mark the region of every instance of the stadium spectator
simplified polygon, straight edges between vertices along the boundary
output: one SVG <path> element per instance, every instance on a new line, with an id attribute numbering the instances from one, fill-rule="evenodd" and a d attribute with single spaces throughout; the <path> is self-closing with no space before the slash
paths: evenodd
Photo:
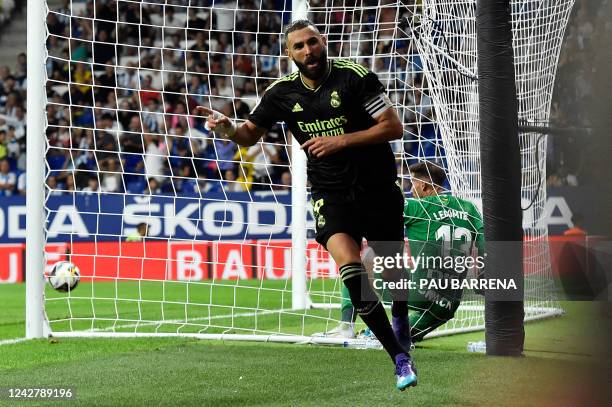
<path id="1" fill-rule="evenodd" d="M 203 82 L 203 78 L 207 80 L 207 76 L 197 74 L 193 74 L 191 77 L 190 83 L 188 84 L 187 89 L 190 97 L 194 99 L 198 104 L 205 104 L 205 95 L 209 95 L 210 91 L 207 83 Z"/>
<path id="2" fill-rule="evenodd" d="M 93 175 L 89 175 L 87 186 L 82 189 L 82 191 L 88 194 L 92 194 L 100 192 L 100 188 L 97 176 Z"/>
<path id="3" fill-rule="evenodd" d="M 188 62 L 188 68 L 193 68 L 199 61 L 208 61 L 208 46 L 206 41 L 206 37 L 203 31 L 198 31 L 195 36 L 195 42 L 189 49 L 186 55 Z"/>
<path id="4" fill-rule="evenodd" d="M 8 155 L 8 149 L 7 144 L 6 131 L 2 129 L 0 129 L 0 160 L 4 160 Z"/>
<path id="5" fill-rule="evenodd" d="M 106 65 L 104 68 L 104 73 L 94 78 L 95 90 L 95 95 L 96 105 L 104 106 L 108 101 L 108 96 L 112 93 L 114 97 L 114 90 L 117 84 L 115 73 L 115 69 L 112 64 L 113 64 L 113 60 L 105 60 Z"/>
<path id="6" fill-rule="evenodd" d="M 129 242 L 138 242 L 142 241 L 147 237 L 148 233 L 148 224 L 144 222 L 138 224 L 136 229 L 135 232 L 131 233 L 126 237 L 126 241 Z"/>
<path id="7" fill-rule="evenodd" d="M 235 54 L 234 59 L 234 64 L 236 71 L 240 73 L 245 76 L 251 76 L 253 73 L 253 56 L 248 55 L 247 46 L 242 45 L 237 48 L 236 56 Z M 244 82 L 244 78 L 238 78 L 243 82 L 239 85 L 243 86 Z"/>
<path id="8" fill-rule="evenodd" d="M 159 181 L 163 181 L 164 177 L 163 176 L 168 173 L 167 151 L 166 146 L 161 140 L 161 136 L 155 136 L 151 134 L 144 134 L 145 148 L 145 155 L 144 159 L 145 173 L 148 178 L 154 177 Z"/>
<path id="9" fill-rule="evenodd" d="M 51 196 L 60 196 L 64 194 L 63 190 L 65 190 L 66 186 L 60 182 L 56 176 L 51 175 L 47 177 L 47 182 L 46 180 L 48 194 Z"/>
<path id="10" fill-rule="evenodd" d="M 106 166 L 101 166 L 102 171 L 101 178 L 101 192 L 121 192 L 122 178 L 117 164 L 117 160 L 111 159 L 106 161 Z"/>
<path id="11" fill-rule="evenodd" d="M 142 134 L 143 130 L 141 121 L 139 115 L 136 114 L 130 117 L 130 120 L 127 128 L 121 133 L 119 141 L 121 145 L 121 151 L 126 152 L 138 153 L 142 153 Z M 112 136 L 113 134 L 109 132 L 106 132 Z"/>
<path id="12" fill-rule="evenodd" d="M 113 63 L 116 57 L 115 52 L 115 48 L 114 41 L 110 37 L 108 32 L 104 29 L 97 29 L 97 37 L 96 41 L 93 46 L 93 62 L 97 64 Z M 99 66 L 93 69 L 101 70 L 104 69 L 103 67 Z M 99 20 L 102 17 L 98 16 Z"/>
<path id="13" fill-rule="evenodd" d="M 117 86 L 121 88 L 122 91 L 128 93 L 126 94 L 131 94 L 135 89 L 139 89 L 139 80 L 137 68 L 137 64 L 132 62 L 128 62 L 125 64 L 125 68 L 117 68 Z"/>
<path id="14" fill-rule="evenodd" d="M 151 177 L 153 178 L 148 178 L 144 193 L 144 194 L 149 195 L 162 195 L 163 192 L 159 182 L 158 179 Z"/>
<path id="15" fill-rule="evenodd" d="M 20 173 L 17 179 L 17 193 L 21 196 L 26 196 L 26 187 L 27 189 L 26 180 L 26 174 L 27 173 L 24 172 Z"/>
<path id="16" fill-rule="evenodd" d="M 215 84 L 212 90 L 212 94 L 220 97 L 212 98 L 211 104 L 216 107 L 220 110 L 228 110 L 228 103 L 229 99 L 233 97 L 233 91 L 230 82 L 229 84 L 224 76 L 215 76 Z"/>
<path id="17" fill-rule="evenodd" d="M 234 101 L 233 106 L 235 113 L 235 117 L 242 119 L 247 119 L 251 109 L 244 101 L 241 97 L 243 92 L 239 89 L 236 89 L 235 93 L 235 97 Z"/>
<path id="18" fill-rule="evenodd" d="M 9 69 L 7 66 L 0 66 L 0 109 L 6 102 L 7 89 L 5 83 L 6 79 L 10 77 L 11 77 Z"/>
<path id="19" fill-rule="evenodd" d="M 117 131 L 112 128 L 113 119 L 109 114 L 104 114 L 100 125 L 101 129 L 96 132 L 95 142 L 96 152 L 97 166 L 102 166 L 111 160 L 119 160 L 119 146 L 117 138 Z M 136 148 L 132 138 L 128 137 L 139 137 L 136 135 L 130 135 L 129 136 L 121 139 L 121 148 L 125 151 L 130 151 L 129 148 Z"/>
<path id="20" fill-rule="evenodd" d="M 141 84 L 140 99 L 142 106 L 148 105 L 150 100 L 160 100 L 160 93 L 154 89 L 153 84 L 153 78 L 151 75 L 147 75 L 142 79 Z"/>
<path id="21" fill-rule="evenodd" d="M 64 23 L 58 19 L 58 14 L 54 13 L 48 13 L 47 18 L 47 25 L 49 32 L 52 36 L 58 36 L 65 35 L 65 29 L 66 27 Z M 57 37 L 52 37 L 55 38 Z"/>
<path id="22" fill-rule="evenodd" d="M 204 29 L 208 28 L 208 14 L 195 8 L 188 8 L 188 19 L 187 26 L 191 29 L 190 34 L 194 31 L 197 33 L 202 33 Z"/>
<path id="23" fill-rule="evenodd" d="M 174 184 L 177 192 L 187 195 L 192 195 L 200 193 L 200 188 L 198 184 L 198 180 L 195 178 L 195 174 L 192 163 L 184 163 L 179 169 L 179 176 L 175 177 Z"/>
<path id="24" fill-rule="evenodd" d="M 269 189 L 265 186 L 272 183 L 271 176 L 274 174 L 275 168 L 273 164 L 278 162 L 278 154 L 276 148 L 270 144 L 265 142 L 260 144 L 256 144 L 250 147 L 247 151 L 247 160 L 253 163 L 254 167 L 254 184 L 253 189 Z"/>
<path id="25" fill-rule="evenodd" d="M 14 72 L 14 76 L 16 80 L 19 85 L 19 88 L 24 88 L 25 82 L 27 75 L 27 59 L 26 54 L 22 52 L 17 56 L 17 60 Z"/>
<path id="26" fill-rule="evenodd" d="M 226 192 L 241 192 L 246 191 L 246 187 L 244 183 L 237 180 L 234 171 L 229 169 L 224 172 L 224 179 L 222 183 L 223 189 Z"/>
<path id="27" fill-rule="evenodd" d="M 75 176 L 73 171 L 68 171 L 64 179 L 64 186 L 63 190 L 67 192 L 67 193 L 71 193 L 76 191 L 75 180 Z"/>
<path id="28" fill-rule="evenodd" d="M 169 124 L 170 129 L 175 129 L 180 126 L 183 130 L 193 128 L 195 124 L 195 121 L 193 117 L 187 115 L 187 109 L 185 103 L 181 102 L 176 103 L 174 111 L 168 115 L 170 119 Z"/>
<path id="29" fill-rule="evenodd" d="M 25 149 L 25 127 L 21 128 L 19 132 L 16 131 L 15 127 L 11 126 L 8 126 L 6 134 L 6 145 L 8 158 L 15 164 L 17 169 L 23 171 L 26 167 L 25 157 L 26 158 L 25 154 L 21 154 Z"/>
<path id="30" fill-rule="evenodd" d="M 142 120 L 145 132 L 158 134 L 162 132 L 163 120 L 163 115 L 161 110 L 159 106 L 159 101 L 154 98 L 149 100 L 148 104 L 144 107 L 142 115 Z"/>
<path id="31" fill-rule="evenodd" d="M 224 139 L 214 139 L 214 147 L 216 152 L 217 166 L 222 173 L 229 169 L 233 170 L 235 166 L 233 159 L 235 155 L 237 149 L 236 144 Z"/>
<path id="32" fill-rule="evenodd" d="M 254 175 L 254 168 L 253 163 L 247 160 L 247 155 L 248 147 L 239 146 L 233 158 L 238 164 L 237 170 L 239 175 L 238 176 L 237 181 L 244 185 L 245 190 L 250 190 L 252 186 Z"/>
<path id="33" fill-rule="evenodd" d="M 74 104 L 91 106 L 93 102 L 93 97 L 91 83 L 92 85 L 92 73 L 89 66 L 84 63 L 75 63 L 72 75 L 72 79 L 77 85 L 70 87 L 76 91 L 71 92 L 72 102 Z"/>
<path id="34" fill-rule="evenodd" d="M 119 123 L 121 129 L 128 129 L 130 125 L 130 122 L 133 117 L 138 115 L 136 108 L 136 105 L 132 97 L 128 97 L 130 98 L 125 98 L 121 101 L 120 105 L 120 109 L 118 110 L 117 119 Z"/>
<path id="35" fill-rule="evenodd" d="M 10 165 L 9 160 L 5 158 L 0 160 L 0 195 L 5 196 L 9 196 L 13 195 L 15 188 L 17 180 L 17 176 L 14 172 L 10 170 Z"/>
<path id="36" fill-rule="evenodd" d="M 0 96 L 0 114 L 6 116 L 5 120 L 9 120 L 15 117 L 16 111 L 17 106 L 20 106 L 19 95 L 14 89 L 15 80 L 13 76 L 9 76 L 4 83 L 5 90 L 7 90 L 4 97 Z"/>
<path id="37" fill-rule="evenodd" d="M 291 186 L 291 174 L 289 171 L 285 171 L 281 174 L 280 181 L 280 185 L 276 185 L 276 189 L 283 190 L 290 190 Z"/>
<path id="38" fill-rule="evenodd" d="M 267 76 L 269 75 L 271 76 L 275 74 L 272 72 L 278 68 L 278 57 L 272 56 L 269 45 L 262 44 L 260 53 L 263 55 L 258 58 L 261 66 L 262 74 Z"/>

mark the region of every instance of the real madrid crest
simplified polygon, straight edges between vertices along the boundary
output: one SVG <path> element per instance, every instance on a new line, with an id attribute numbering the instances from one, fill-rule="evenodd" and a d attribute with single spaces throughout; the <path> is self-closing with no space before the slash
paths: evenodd
<path id="1" fill-rule="evenodd" d="M 337 91 L 333 91 L 331 94 L 331 96 L 330 103 L 332 107 L 336 108 L 340 106 L 341 102 L 340 98 Z"/>
<path id="2" fill-rule="evenodd" d="M 319 229 L 323 228 L 325 226 L 326 222 L 326 221 L 323 215 L 319 215 L 317 218 L 317 225 Z"/>

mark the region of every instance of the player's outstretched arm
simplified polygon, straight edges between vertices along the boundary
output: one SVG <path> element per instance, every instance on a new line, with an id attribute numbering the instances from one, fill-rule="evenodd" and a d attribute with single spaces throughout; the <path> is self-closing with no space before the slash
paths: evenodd
<path id="1" fill-rule="evenodd" d="M 401 138 L 403 134 L 403 126 L 394 108 L 389 107 L 374 119 L 378 122 L 368 129 L 338 136 L 324 137 L 319 137 L 308 140 L 302 145 L 302 149 L 306 150 L 310 154 L 316 157 L 323 157 L 334 153 L 348 147 L 352 147 L 382 143 Z"/>
<path id="2" fill-rule="evenodd" d="M 209 108 L 201 106 L 196 106 L 196 112 L 207 117 L 206 128 L 212 131 L 217 135 L 232 141 L 242 146 L 253 146 L 265 134 L 266 130 L 256 125 L 248 120 L 238 127 L 231 119 L 219 112 Z"/>

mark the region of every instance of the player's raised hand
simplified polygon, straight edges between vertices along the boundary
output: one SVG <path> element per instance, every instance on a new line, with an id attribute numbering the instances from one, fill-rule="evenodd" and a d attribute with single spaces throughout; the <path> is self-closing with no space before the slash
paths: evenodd
<path id="1" fill-rule="evenodd" d="M 346 147 L 346 141 L 344 136 L 325 136 L 323 137 L 318 137 L 312 138 L 306 141 L 301 147 L 304 150 L 315 157 L 319 158 L 333 154 L 342 149 Z"/>
<path id="2" fill-rule="evenodd" d="M 219 112 L 203 106 L 197 106 L 195 109 L 196 114 L 200 114 L 207 117 L 205 128 L 214 132 L 222 138 L 231 139 L 234 135 L 236 131 L 236 125 L 231 119 Z"/>

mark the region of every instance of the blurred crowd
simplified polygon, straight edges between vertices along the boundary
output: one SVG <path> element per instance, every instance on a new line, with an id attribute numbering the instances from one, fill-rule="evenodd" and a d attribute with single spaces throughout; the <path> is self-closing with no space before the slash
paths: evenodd
<path id="1" fill-rule="evenodd" d="M 551 109 L 551 126 L 558 128 L 576 128 L 575 132 L 550 136 L 547 157 L 547 185 L 553 187 L 582 185 L 588 181 L 582 173 L 589 160 L 586 147 L 589 143 L 589 129 L 593 124 L 591 114 L 593 86 L 597 86 L 593 82 L 594 73 L 597 68 L 593 62 L 601 44 L 601 39 L 610 37 L 612 30 L 612 22 L 604 20 L 606 14 L 602 12 L 609 0 L 596 1 L 576 0 L 565 34 L 564 44 L 561 51 Z"/>
<path id="2" fill-rule="evenodd" d="M 49 50 L 47 96 L 50 103 L 47 108 L 49 150 L 47 154 L 50 187 L 68 191 L 72 190 L 183 195 L 266 189 L 287 189 L 291 182 L 285 136 L 281 128 L 276 127 L 265 136 L 264 143 L 242 149 L 233 143 L 213 138 L 204 128 L 204 120 L 197 116 L 196 105 L 208 106 L 240 121 L 246 119 L 258 96 L 273 79 L 289 72 L 288 60 L 279 58 L 282 22 L 280 13 L 233 12 L 218 3 L 211 9 L 206 1 L 173 2 L 173 6 L 110 1 L 72 3 L 72 19 L 64 8 L 50 13 L 47 20 L 50 35 L 47 46 Z M 264 25 L 270 34 L 254 34 L 259 24 Z M 244 8 L 257 9 L 255 2 L 245 2 Z M 263 8 L 276 8 L 274 0 L 269 0 Z"/>
<path id="3" fill-rule="evenodd" d="M 207 136 L 202 118 L 194 117 L 198 105 L 208 106 L 240 121 L 247 118 L 257 99 L 272 81 L 290 72 L 289 60 L 282 56 L 282 28 L 289 21 L 290 11 L 285 11 L 283 0 L 267 0 L 262 3 L 249 0 L 240 2 L 241 11 L 235 11 L 235 3 L 216 3 L 211 9 L 209 1 L 176 1 L 171 5 L 108 1 L 72 3 L 72 18 L 68 18 L 68 1 L 63 9 L 52 11 L 47 20 L 50 35 L 47 46 L 49 50 L 47 95 L 50 102 L 47 108 L 49 150 L 47 155 L 50 187 L 62 190 L 98 190 L 109 192 L 180 194 L 200 194 L 212 192 L 281 189 L 287 189 L 291 182 L 287 136 L 283 128 L 277 126 L 267 133 L 262 142 L 247 149 Z M 390 52 L 393 41 L 389 38 L 376 42 L 371 39 L 377 22 L 395 23 L 394 7 L 378 16 L 374 8 L 358 16 L 360 29 L 359 50 L 345 45 L 352 32 L 339 33 L 342 21 L 354 21 L 356 17 L 349 12 L 333 13 L 331 23 L 326 13 L 314 13 L 316 23 L 329 27 L 330 56 L 370 55 Z M 372 58 L 359 61 L 380 71 L 406 71 L 406 59 Z M 434 126 L 424 123 L 412 131 L 435 138 Z M 395 81 L 407 79 L 388 76 L 384 83 L 388 88 L 406 88 Z M 405 111 L 407 122 L 416 122 L 415 112 Z M 407 44 L 399 41 L 398 52 L 407 52 Z M 420 83 L 420 75 L 416 74 L 408 80 Z M 379 28 L 379 37 L 385 37 L 385 30 Z"/>
<path id="4" fill-rule="evenodd" d="M 209 0 L 174 1 L 171 6 L 160 0 L 141 4 L 114 0 L 88 1 L 68 0 L 58 9 L 52 9 L 48 15 L 47 104 L 47 184 L 52 195 L 76 191 L 91 191 L 185 195 L 218 192 L 288 189 L 291 183 L 290 156 L 285 129 L 278 125 L 265 135 L 263 142 L 249 148 L 243 148 L 227 141 L 215 139 L 204 130 L 204 119 L 197 116 L 196 105 L 208 106 L 240 121 L 245 120 L 266 87 L 277 78 L 290 72 L 289 60 L 283 56 L 281 32 L 291 15 L 283 0 L 240 1 L 241 10 L 235 11 L 236 2 L 216 2 L 212 8 Z M 311 2 L 314 22 L 327 30 L 330 57 L 362 55 L 357 61 L 377 72 L 396 103 L 420 108 L 403 108 L 400 112 L 407 127 L 405 141 L 394 146 L 399 157 L 405 149 L 409 157 L 439 155 L 436 129 L 431 118 L 431 100 L 422 90 L 422 70 L 418 56 L 410 54 L 408 41 L 391 39 L 396 21 L 395 6 L 379 10 L 326 12 L 324 0 Z M 23 140 L 25 120 L 25 87 L 19 66 L 2 80 L 12 114 L 22 126 L 13 126 L 17 135 L 8 138 Z M 7 165 L 17 178 L 25 168 L 24 145 L 13 147 Z M 20 58 L 25 78 L 25 58 L 22 54 Z M 407 95 L 406 87 L 418 89 Z M 389 57 L 394 51 L 403 58 Z"/>
<path id="5" fill-rule="evenodd" d="M 19 54 L 15 65 L 11 67 L 5 66 L 0 66 L 0 197 L 15 194 L 25 195 L 25 153 L 25 131 L 26 64 L 25 54 Z M 0 4 L 0 39 L 10 25 L 10 20 L 17 13 L 22 12 L 25 2 L 10 0 L 2 0 Z"/>
<path id="6" fill-rule="evenodd" d="M 12 16 L 17 12 L 24 6 L 24 2 L 17 0 L 17 4 L 15 0 L 4 0 L 0 2 L 0 35 L 3 28 L 7 26 Z"/>
<path id="7" fill-rule="evenodd" d="M 53 195 L 74 191 L 198 195 L 216 192 L 289 189 L 291 182 L 286 130 L 277 124 L 258 144 L 247 149 L 213 137 L 204 130 L 204 119 L 197 116 L 196 105 L 208 106 L 240 121 L 245 120 L 266 87 L 275 79 L 290 72 L 289 60 L 283 56 L 281 31 L 291 16 L 283 0 L 241 0 L 238 12 L 235 1 L 211 4 L 211 0 L 177 0 L 166 6 L 164 0 L 142 2 L 65 0 L 64 5 L 48 13 L 47 106 L 47 184 Z M 314 22 L 327 30 L 330 57 L 347 56 L 376 71 L 392 97 L 407 128 L 403 142 L 393 146 L 399 157 L 441 157 L 439 135 L 422 73 L 421 61 L 408 41 L 391 38 L 397 19 L 394 7 L 361 11 L 316 12 L 325 0 L 312 0 L 311 9 Z M 578 0 L 559 65 L 559 78 L 552 110 L 553 126 L 586 124 L 580 102 L 589 97 L 588 66 L 589 53 L 594 52 L 590 40 L 596 33 L 592 22 L 597 9 Z M 25 194 L 25 109 L 26 55 L 21 53 L 13 67 L 0 66 L 0 194 Z M 574 140 L 570 137 L 551 143 L 548 184 L 578 185 L 580 160 L 572 151 Z M 410 160 L 398 160 L 399 171 L 407 164 Z M 581 76 L 570 77 L 578 65 Z"/>

